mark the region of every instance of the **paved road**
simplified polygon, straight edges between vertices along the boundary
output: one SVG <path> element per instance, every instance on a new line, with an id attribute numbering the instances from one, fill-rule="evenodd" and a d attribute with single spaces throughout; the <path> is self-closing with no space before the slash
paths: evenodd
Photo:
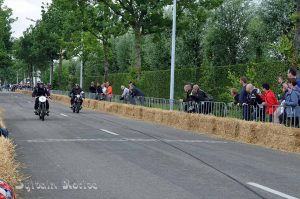
<path id="1" fill-rule="evenodd" d="M 51 103 L 51 116 L 44 122 L 40 121 L 33 113 L 33 99 L 21 95 L 9 93 L 0 93 L 0 107 L 6 108 L 6 122 L 12 137 L 18 146 L 18 159 L 25 164 L 24 172 L 29 178 L 19 186 L 24 198 L 37 199 L 41 198 L 50 199 L 56 198 L 71 199 L 192 199 L 258 199 L 265 198 L 269 199 L 286 198 L 291 199 L 300 198 L 300 155 L 279 152 L 254 146 L 236 143 L 213 138 L 203 135 L 198 135 L 154 124 L 120 118 L 112 115 L 85 110 L 79 114 L 74 114 L 65 106 L 59 104 Z"/>

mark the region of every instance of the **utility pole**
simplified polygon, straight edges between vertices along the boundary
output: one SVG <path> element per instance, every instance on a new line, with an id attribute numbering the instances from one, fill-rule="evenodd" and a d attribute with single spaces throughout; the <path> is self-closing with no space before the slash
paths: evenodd
<path id="1" fill-rule="evenodd" d="M 84 68 L 83 59 L 83 52 L 84 48 L 83 43 L 83 29 L 81 32 L 81 49 L 82 47 L 81 51 L 81 55 L 80 59 L 81 57 L 80 70 L 80 87 L 83 88 L 83 66 Z"/>
<path id="2" fill-rule="evenodd" d="M 175 0 L 173 0 L 173 22 L 172 39 L 172 44 L 171 61 L 171 73 L 170 90 L 170 110 L 173 110 L 174 108 L 174 91 L 175 73 L 175 65 L 176 47 L 176 7 L 177 1 Z"/>

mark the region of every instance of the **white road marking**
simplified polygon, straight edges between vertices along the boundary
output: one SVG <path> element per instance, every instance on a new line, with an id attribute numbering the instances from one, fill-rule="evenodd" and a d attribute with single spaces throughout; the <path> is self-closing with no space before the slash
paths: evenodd
<path id="1" fill-rule="evenodd" d="M 222 143 L 220 144 L 227 143 L 228 142 L 219 141 L 221 142 L 216 141 L 204 140 L 172 140 L 164 139 L 160 140 L 156 139 L 143 139 L 127 138 L 123 138 L 119 139 L 115 138 L 111 139 L 100 139 L 102 138 L 96 139 L 85 139 L 78 138 L 74 139 L 44 139 L 26 140 L 22 140 L 31 143 L 49 143 L 68 142 L 156 142 L 163 141 L 168 143 L 170 142 L 175 143 L 173 142 L 182 143 L 204 143 L 215 144 Z"/>
<path id="2" fill-rule="evenodd" d="M 61 113 L 60 115 L 66 117 L 67 117 L 69 116 Z"/>
<path id="3" fill-rule="evenodd" d="M 287 199 L 300 199 L 295 197 L 294 197 L 281 192 L 275 190 L 264 186 L 253 182 L 251 182 L 247 183 L 247 184 L 263 190 L 267 192 L 272 193 L 272 194 L 280 196 Z"/>
<path id="4" fill-rule="evenodd" d="M 98 129 L 109 134 L 118 136 L 119 134 L 113 132 L 103 129 Z"/>

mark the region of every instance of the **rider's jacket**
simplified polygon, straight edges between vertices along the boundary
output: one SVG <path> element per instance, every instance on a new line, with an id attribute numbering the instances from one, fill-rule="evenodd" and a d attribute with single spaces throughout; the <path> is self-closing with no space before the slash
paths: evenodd
<path id="1" fill-rule="evenodd" d="M 70 91 L 70 95 L 74 95 L 73 96 L 81 94 L 82 90 L 80 87 L 78 88 L 73 88 L 71 92 Z"/>
<path id="2" fill-rule="evenodd" d="M 34 90 L 32 94 L 32 97 L 48 96 L 50 96 L 50 93 L 49 92 L 46 88 L 42 87 L 44 88 L 37 87 L 35 88 L 34 89 Z"/>

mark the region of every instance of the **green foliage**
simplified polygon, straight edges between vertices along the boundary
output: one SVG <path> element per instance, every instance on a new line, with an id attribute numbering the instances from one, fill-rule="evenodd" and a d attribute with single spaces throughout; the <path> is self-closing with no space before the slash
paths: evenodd
<path id="1" fill-rule="evenodd" d="M 221 67 L 203 67 L 201 70 L 197 68 L 191 68 L 179 69 L 175 71 L 175 98 L 180 99 L 184 97 L 183 86 L 188 83 L 197 83 L 201 88 L 211 95 L 217 101 L 221 101 L 228 102 L 232 100 L 230 96 L 230 88 L 240 88 L 239 79 L 242 76 L 246 76 L 253 85 L 261 89 L 262 83 L 269 83 L 272 89 L 277 93 L 281 92 L 277 85 L 277 77 L 282 74 L 285 74 L 289 67 L 287 63 L 275 62 L 271 63 L 253 63 L 246 65 L 233 65 Z M 161 98 L 169 98 L 170 80 L 170 70 L 164 70 L 160 71 L 150 71 L 142 73 L 140 80 L 134 79 L 131 77 L 137 76 L 130 73 L 123 73 L 111 74 L 109 77 L 109 81 L 113 84 L 115 94 L 121 94 L 120 86 L 123 85 L 127 86 L 130 80 L 132 81 L 145 92 L 146 96 Z M 102 82 L 101 76 L 89 79 L 89 82 L 93 81 L 96 82 Z M 88 83 L 84 89 L 88 89 L 89 84 Z"/>

